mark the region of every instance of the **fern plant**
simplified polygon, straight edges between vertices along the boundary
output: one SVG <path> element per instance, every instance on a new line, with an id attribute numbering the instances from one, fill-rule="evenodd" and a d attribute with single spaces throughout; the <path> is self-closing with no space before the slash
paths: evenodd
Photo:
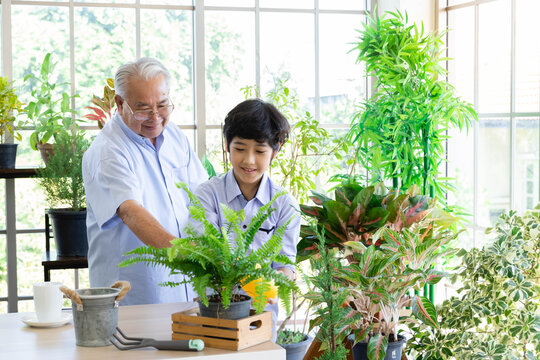
<path id="1" fill-rule="evenodd" d="M 205 210 L 200 201 L 192 194 L 184 183 L 179 183 L 179 187 L 186 191 L 192 204 L 189 208 L 192 219 L 200 223 L 201 228 L 189 224 L 184 231 L 184 237 L 173 240 L 170 248 L 139 247 L 127 253 L 132 256 L 123 261 L 119 266 L 125 267 L 135 263 L 144 263 L 155 266 L 161 265 L 170 269 L 171 274 L 185 274 L 187 279 L 181 282 L 166 282 L 159 285 L 173 287 L 184 283 L 191 282 L 202 303 L 207 307 L 210 300 L 214 302 L 221 302 L 224 308 L 228 308 L 231 302 L 240 297 L 239 291 L 242 285 L 254 280 L 261 279 L 255 289 L 256 295 L 252 302 L 257 314 L 263 311 L 267 301 L 265 294 L 270 288 L 272 280 L 278 288 L 278 295 L 287 310 L 290 309 L 292 291 L 298 291 L 296 284 L 284 275 L 275 271 L 271 266 L 274 261 L 283 264 L 293 264 L 286 256 L 279 254 L 282 246 L 282 237 L 288 223 L 278 228 L 268 241 L 258 249 L 250 250 L 250 246 L 263 223 L 275 209 L 271 206 L 283 192 L 278 193 L 265 205 L 260 208 L 245 230 L 241 226 L 245 218 L 244 210 L 235 211 L 222 204 L 227 224 L 219 230 L 206 219 Z M 208 287 L 214 293 L 209 297 L 206 292 Z"/>

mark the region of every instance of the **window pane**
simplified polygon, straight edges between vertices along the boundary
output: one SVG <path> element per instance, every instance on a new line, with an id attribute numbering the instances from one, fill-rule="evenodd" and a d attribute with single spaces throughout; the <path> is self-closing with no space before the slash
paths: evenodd
<path id="1" fill-rule="evenodd" d="M 320 9 L 341 10 L 365 10 L 365 2 L 356 0 L 319 0 L 319 5 Z"/>
<path id="2" fill-rule="evenodd" d="M 479 100 L 478 108 L 480 112 L 510 112 L 510 37 L 511 33 L 510 22 L 510 2 L 506 0 L 490 2 L 479 5 Z"/>
<path id="3" fill-rule="evenodd" d="M 310 111 L 313 112 L 314 89 L 314 16 L 310 14 L 261 13 L 260 29 L 261 37 L 261 93 L 265 94 L 274 87 L 274 79 L 282 79 L 288 76 L 290 79 L 288 83 L 289 87 L 297 90 L 301 106 L 309 105 Z M 295 29 L 294 33 L 289 29 Z"/>
<path id="4" fill-rule="evenodd" d="M 510 132 L 510 121 L 506 118 L 499 118 L 497 119 L 481 119 L 480 124 L 478 146 L 478 184 L 479 192 L 478 196 L 479 206 L 479 215 L 478 224 L 482 226 L 492 226 L 500 214 L 510 208 Z"/>
<path id="5" fill-rule="evenodd" d="M 515 191 L 514 195 L 515 209 L 521 212 L 533 208 L 539 203 L 540 173 L 539 169 L 540 157 L 540 118 L 520 118 L 515 120 L 516 124 L 515 141 L 516 139 L 515 164 L 514 170 L 515 178 L 515 182 L 514 187 Z"/>
<path id="6" fill-rule="evenodd" d="M 212 6 L 231 7 L 254 7 L 255 5 L 255 0 L 205 0 L 205 6 Z"/>
<path id="7" fill-rule="evenodd" d="M 171 115 L 170 121 L 175 124 L 181 125 L 194 124 L 192 68 L 193 70 L 193 47 L 192 10 L 147 10 L 143 9 L 141 13 L 141 55 L 158 58 L 168 68 L 172 77 L 170 93 L 171 99 L 175 105 L 174 111 Z"/>
<path id="8" fill-rule="evenodd" d="M 357 51 L 348 52 L 354 47 L 353 43 L 358 40 L 356 29 L 361 28 L 364 15 L 348 15 L 320 14 L 320 69 L 319 73 L 320 81 L 321 123 L 339 123 L 348 124 L 361 100 L 365 96 L 366 88 L 366 78 L 364 74 L 364 66 L 356 63 Z"/>
<path id="9" fill-rule="evenodd" d="M 259 0 L 259 4 L 261 8 L 293 8 L 310 9 L 314 9 L 314 0 Z"/>
<path id="10" fill-rule="evenodd" d="M 206 119 L 208 124 L 221 124 L 226 114 L 238 103 L 246 99 L 240 88 L 255 85 L 255 61 L 254 14 L 250 12 L 213 12 L 208 11 L 205 15 L 206 75 Z"/>
<path id="11" fill-rule="evenodd" d="M 537 16 L 540 12 L 540 1 L 534 0 L 521 0 L 516 2 L 516 17 L 518 20 L 516 23 L 516 53 L 515 57 L 516 61 L 516 111 L 521 112 L 540 112 L 540 23 Z"/>
<path id="12" fill-rule="evenodd" d="M 50 207 L 46 201 L 44 189 L 40 188 L 35 179 L 17 179 L 15 188 L 16 206 L 16 225 L 17 229 L 44 229 L 44 210 Z"/>
<path id="13" fill-rule="evenodd" d="M 141 4 L 160 5 L 166 5 L 185 6 L 192 6 L 194 1 L 190 0 L 141 0 L 140 2 Z M 206 0 L 205 3 L 207 2 Z"/>
<path id="14" fill-rule="evenodd" d="M 449 77 L 449 82 L 456 87 L 457 93 L 466 101 L 474 103 L 474 35 L 474 11 L 474 7 L 468 7 L 451 11 L 449 14 L 448 52 L 451 59 L 448 63 Z"/>
<path id="15" fill-rule="evenodd" d="M 209 160 L 213 166 L 217 174 L 223 173 L 225 172 L 224 163 L 224 154 L 228 157 L 228 153 L 222 151 L 224 145 L 222 141 L 222 133 L 221 129 L 208 129 L 206 132 L 207 151 L 206 155 Z"/>
<path id="16" fill-rule="evenodd" d="M 112 79 L 118 66 L 135 58 L 135 9 L 105 8 L 83 8 L 75 8 L 75 74 L 77 91 L 81 97 L 76 100 L 77 105 L 76 109 L 82 114 L 88 113 L 84 106 L 89 106 L 93 94 L 102 96 L 107 77 Z"/>
<path id="17" fill-rule="evenodd" d="M 12 12 L 13 79 L 17 79 L 16 85 L 21 87 L 21 100 L 26 103 L 30 97 L 31 87 L 28 83 L 23 83 L 24 76 L 30 73 L 38 75 L 43 60 L 47 52 L 52 52 L 52 61 L 57 63 L 51 81 L 61 83 L 70 82 L 69 59 L 69 32 L 68 9 L 63 7 L 21 6 L 13 5 Z M 59 90 L 69 91 L 69 87 L 63 86 Z"/>
<path id="18" fill-rule="evenodd" d="M 135 0 L 74 0 L 75 2 L 79 2 L 86 3 L 84 2 L 99 3 L 110 3 L 129 4 L 135 4 Z"/>
<path id="19" fill-rule="evenodd" d="M 448 193 L 448 201 L 449 205 L 455 205 L 461 207 L 466 212 L 472 215 L 474 211 L 473 203 L 474 201 L 474 156 L 470 156 L 474 153 L 474 129 L 471 129 L 468 134 L 464 131 L 460 133 L 458 129 L 453 129 L 448 131 L 451 139 L 448 143 L 448 176 L 455 179 L 452 184 L 455 186 L 456 190 Z"/>

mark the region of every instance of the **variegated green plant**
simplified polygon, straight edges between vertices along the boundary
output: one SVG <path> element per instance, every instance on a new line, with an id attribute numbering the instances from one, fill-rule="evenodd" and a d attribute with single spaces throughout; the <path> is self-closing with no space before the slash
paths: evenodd
<path id="1" fill-rule="evenodd" d="M 462 257 L 462 261 L 452 279 L 460 284 L 457 291 L 458 295 L 450 298 L 437 307 L 440 327 L 436 328 L 427 328 L 421 324 L 414 329 L 414 336 L 408 347 L 418 360 L 473 360 L 478 359 L 501 360 L 531 360 L 540 358 L 540 203 L 536 208 L 522 215 L 518 215 L 515 211 L 502 214 L 494 228 L 488 230 L 496 235 L 482 249 L 462 250 L 458 255 Z"/>
<path id="2" fill-rule="evenodd" d="M 350 306 L 363 317 L 354 330 L 356 342 L 363 341 L 368 342 L 368 359 L 373 360 L 384 359 L 388 342 L 391 336 L 397 342 L 398 326 L 400 322 L 416 323 L 418 320 L 429 326 L 437 326 L 437 318 L 434 305 L 426 296 L 414 295 L 427 284 L 436 284 L 446 274 L 434 268 L 443 257 L 452 255 L 456 251 L 448 246 L 457 237 L 457 233 L 449 230 L 434 231 L 432 226 L 426 219 L 398 232 L 386 225 L 374 234 L 374 242 L 383 239 L 380 246 L 373 244 L 367 247 L 359 241 L 348 241 L 344 245 L 352 248 L 354 254 L 349 257 L 350 266 L 344 269 L 342 276 L 351 286 Z M 404 309 L 412 307 L 412 315 Z"/>
<path id="3" fill-rule="evenodd" d="M 275 200 L 284 193 L 277 193 L 270 202 L 260 208 L 245 230 L 241 227 L 245 217 L 244 210 L 236 211 L 222 205 L 227 224 L 219 230 L 206 219 L 205 210 L 201 203 L 189 190 L 184 183 L 177 185 L 186 191 L 192 203 L 189 209 L 192 218 L 202 224 L 202 230 L 189 225 L 183 230 L 186 236 L 173 240 L 170 248 L 157 248 L 142 246 L 125 254 L 133 256 L 123 261 L 119 266 L 126 266 L 136 263 L 146 263 L 150 265 L 161 265 L 170 269 L 172 274 L 184 274 L 188 278 L 182 282 L 167 282 L 160 285 L 173 287 L 188 282 L 192 283 L 202 303 L 208 306 L 209 298 L 206 293 L 207 287 L 213 291 L 212 300 L 223 304 L 227 309 L 231 302 L 238 297 L 241 285 L 260 278 L 262 280 L 256 287 L 256 295 L 253 301 L 254 308 L 259 313 L 263 311 L 267 301 L 264 293 L 269 290 L 271 280 L 278 286 L 278 295 L 285 307 L 290 309 L 291 291 L 298 290 L 296 284 L 281 273 L 276 272 L 271 266 L 273 262 L 284 264 L 293 264 L 286 256 L 280 254 L 283 233 L 288 223 L 278 228 L 267 242 L 259 248 L 250 251 L 249 247 L 263 222 L 269 217 L 274 210 L 272 206 Z"/>

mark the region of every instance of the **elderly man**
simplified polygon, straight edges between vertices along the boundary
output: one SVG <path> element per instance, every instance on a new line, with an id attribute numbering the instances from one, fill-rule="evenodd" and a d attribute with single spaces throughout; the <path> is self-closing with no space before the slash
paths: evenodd
<path id="1" fill-rule="evenodd" d="M 158 286 L 159 282 L 180 280 L 178 276 L 170 276 L 165 268 L 136 264 L 123 269 L 117 266 L 123 259 L 123 253 L 145 244 L 157 247 L 168 247 L 172 239 L 179 237 L 188 219 L 188 198 L 175 184 L 185 181 L 192 190 L 207 179 L 207 175 L 184 134 L 175 125 L 167 124 L 174 107 L 169 95 L 170 73 L 159 61 L 149 58 L 142 58 L 136 61 L 122 65 L 115 74 L 115 83 L 117 111 L 113 118 L 100 132 L 83 158 L 83 175 L 87 199 L 87 227 L 89 246 L 88 256 L 91 287 L 108 286 L 118 280 L 129 280 L 133 288 L 122 303 L 126 305 L 184 301 L 192 301 L 192 292 L 189 285 L 172 288 Z"/>

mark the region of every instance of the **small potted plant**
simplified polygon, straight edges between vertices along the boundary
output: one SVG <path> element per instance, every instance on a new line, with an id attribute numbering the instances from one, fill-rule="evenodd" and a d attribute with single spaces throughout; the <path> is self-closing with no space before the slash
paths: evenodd
<path id="1" fill-rule="evenodd" d="M 14 121 L 16 120 L 16 116 L 24 111 L 23 106 L 24 104 L 20 102 L 13 86 L 13 82 L 8 81 L 7 77 L 0 77 L 0 168 L 15 168 L 16 155 L 17 151 L 17 144 L 13 143 L 7 143 L 9 134 L 19 141 L 22 139 L 20 134 L 14 130 Z"/>
<path id="2" fill-rule="evenodd" d="M 245 216 L 243 211 L 225 210 L 227 225 L 219 230 L 206 219 L 204 208 L 198 199 L 190 192 L 185 184 L 179 184 L 187 193 L 191 201 L 190 212 L 193 219 L 201 224 L 202 232 L 189 224 L 184 231 L 185 237 L 172 240 L 170 248 L 157 248 L 142 246 L 125 254 L 133 255 L 122 262 L 119 266 L 126 266 L 136 263 L 146 263 L 150 265 L 161 265 L 170 269 L 172 274 L 182 273 L 187 277 L 185 282 L 191 282 L 199 296 L 199 305 L 202 316 L 233 319 L 248 317 L 251 301 L 257 313 L 262 313 L 267 302 L 267 292 L 272 288 L 272 281 L 277 287 L 277 292 L 286 309 L 290 308 L 291 291 L 298 291 L 296 284 L 285 276 L 271 268 L 273 262 L 292 264 L 287 257 L 279 254 L 282 244 L 282 236 L 286 225 L 278 228 L 269 240 L 261 248 L 250 251 L 249 246 L 253 241 L 258 229 L 274 210 L 271 206 L 281 193 L 276 194 L 273 199 L 259 210 L 244 230 L 241 226 Z M 255 287 L 253 299 L 240 293 L 242 286 L 252 283 Z M 169 286 L 176 286 L 181 284 L 176 282 L 168 282 L 160 285 Z M 212 290 L 211 294 L 207 295 L 207 289 Z"/>
<path id="3" fill-rule="evenodd" d="M 62 92 L 59 87 L 68 85 L 68 83 L 56 83 L 52 82 L 51 78 L 56 64 L 51 61 L 51 54 L 47 53 L 44 58 L 39 76 L 29 74 L 25 76 L 25 82 L 29 82 L 32 89 L 32 99 L 25 108 L 28 118 L 27 125 L 35 127 L 29 139 L 31 148 L 35 150 L 40 150 L 44 162 L 47 163 L 49 157 L 52 152 L 53 146 L 49 142 L 52 138 L 56 142 L 58 134 L 67 129 L 71 129 L 79 121 L 73 116 L 77 113 L 71 107 L 71 101 L 72 97 L 66 92 Z"/>
<path id="4" fill-rule="evenodd" d="M 51 208 L 46 211 L 51 218 L 57 254 L 61 256 L 87 256 L 88 246 L 86 231 L 86 209 L 85 194 L 82 173 L 82 158 L 84 153 L 90 145 L 90 141 L 85 137 L 85 133 L 76 126 L 71 129 L 58 132 L 56 136 L 56 147 L 54 153 L 50 156 L 46 167 L 39 169 L 36 180 L 45 192 L 47 200 Z"/>

